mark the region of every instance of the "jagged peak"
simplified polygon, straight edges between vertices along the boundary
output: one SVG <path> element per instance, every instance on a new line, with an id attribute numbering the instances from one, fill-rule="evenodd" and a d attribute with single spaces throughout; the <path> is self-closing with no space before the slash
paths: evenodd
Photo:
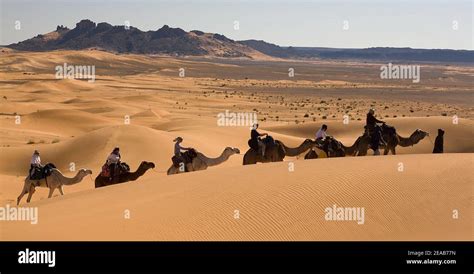
<path id="1" fill-rule="evenodd" d="M 88 19 L 84 19 L 82 20 L 76 24 L 76 28 L 78 29 L 85 30 L 94 29 L 96 27 L 96 23 Z"/>
<path id="2" fill-rule="evenodd" d="M 68 30 L 70 29 L 62 25 L 58 25 L 56 29 L 57 32 L 67 30 Z"/>

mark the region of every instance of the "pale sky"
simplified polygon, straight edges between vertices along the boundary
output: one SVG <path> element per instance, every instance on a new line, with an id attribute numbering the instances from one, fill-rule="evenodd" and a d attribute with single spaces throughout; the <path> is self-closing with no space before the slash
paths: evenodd
<path id="1" fill-rule="evenodd" d="M 106 22 L 116 25 L 124 25 L 127 20 L 131 25 L 144 31 L 157 29 L 166 24 L 172 27 L 179 27 L 187 31 L 195 29 L 210 32 L 223 34 L 234 40 L 258 39 L 284 46 L 306 46 L 348 48 L 391 47 L 469 49 L 473 51 L 473 19 L 474 9 L 472 0 L 352 0 L 316 0 L 312 1 L 292 0 L 281 1 L 261 0 L 222 0 L 156 0 L 82 0 L 78 1 L 66 0 L 0 0 L 1 17 L 0 44 L 4 45 L 20 41 L 55 30 L 57 25 L 64 25 L 72 29 L 80 19 L 89 19 L 97 23 Z M 21 24 L 20 30 L 14 29 L 17 19 Z M 239 30 L 234 29 L 235 20 L 239 23 Z"/>

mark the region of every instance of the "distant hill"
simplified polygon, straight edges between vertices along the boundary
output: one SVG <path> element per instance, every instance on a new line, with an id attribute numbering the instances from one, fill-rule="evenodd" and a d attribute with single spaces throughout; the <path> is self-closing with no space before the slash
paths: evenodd
<path id="1" fill-rule="evenodd" d="M 263 53 L 270 56 L 282 58 L 297 58 L 306 59 L 310 58 L 325 59 L 337 59 L 344 60 L 351 59 L 368 60 L 391 61 L 447 62 L 466 63 L 474 63 L 474 51 L 466 50 L 432 49 L 395 48 L 385 47 L 381 47 L 361 49 L 345 49 L 331 48 L 309 47 L 281 47 L 264 41 L 252 40 L 239 41 L 239 42 Z"/>
<path id="2" fill-rule="evenodd" d="M 474 51 L 463 50 L 429 49 L 395 48 L 383 47 L 360 49 L 348 49 L 309 47 L 283 47 L 260 40 L 234 41 L 221 34 L 206 33 L 198 30 L 187 32 L 179 28 L 172 28 L 166 25 L 155 31 L 142 31 L 134 27 L 114 26 L 104 22 L 97 24 L 89 20 L 82 20 L 72 29 L 62 26 L 58 26 L 55 31 L 7 46 L 12 49 L 28 51 L 45 51 L 62 49 L 77 50 L 92 48 L 98 48 L 103 50 L 121 53 L 152 54 L 162 54 L 174 56 L 207 56 L 235 58 L 239 57 L 250 58 L 266 56 L 287 59 L 326 59 L 345 60 L 396 61 L 429 62 L 474 63 Z"/>

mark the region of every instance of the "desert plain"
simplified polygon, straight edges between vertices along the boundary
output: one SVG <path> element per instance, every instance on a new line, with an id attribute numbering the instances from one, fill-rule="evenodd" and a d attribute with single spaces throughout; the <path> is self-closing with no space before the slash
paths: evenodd
<path id="1" fill-rule="evenodd" d="M 33 52 L 22 52 L 2 48 L 0 63 L 0 206 L 15 206 L 29 168 L 29 161 L 34 149 L 40 150 L 43 163 L 52 162 L 67 176 L 73 177 L 79 168 L 91 169 L 94 173 L 77 184 L 64 187 L 65 196 L 56 192 L 49 200 L 47 188 L 38 188 L 29 204 L 24 197 L 19 207 L 38 207 L 38 224 L 22 221 L 0 221 L 0 240 L 237 240 L 303 241 L 418 240 L 473 240 L 474 124 L 474 67 L 464 65 L 427 63 L 421 65 L 421 81 L 380 79 L 381 63 L 356 61 L 282 60 L 272 58 L 238 59 L 155 56 L 110 53 L 98 50 Z M 368 108 L 375 108 L 377 117 L 396 127 L 398 134 L 406 137 L 419 128 L 431 134 L 413 147 L 397 147 L 397 155 L 330 158 L 304 160 L 303 155 L 287 158 L 282 162 L 242 166 L 242 156 L 248 150 L 249 126 L 218 126 L 218 113 L 256 113 L 262 131 L 290 146 L 296 146 L 308 138 L 314 139 L 315 133 L 323 123 L 329 126 L 328 133 L 349 146 L 362 134 Z M 218 157 L 226 147 L 239 148 L 240 152 L 221 164 L 201 171 L 169 176 L 165 173 L 171 164 L 174 140 L 178 135 L 184 138 L 183 145 L 192 147 L 209 157 Z M 98 174 L 108 155 L 115 146 L 120 146 L 123 160 L 135 170 L 142 160 L 154 162 L 156 166 L 136 181 L 95 189 L 93 180 Z M 55 67 L 65 64 L 95 65 L 95 81 L 55 78 Z M 364 207 L 365 219 L 363 225 L 353 221 L 329 221 L 325 219 L 325 209 L 333 206 Z M 431 154 L 438 127 L 445 130 L 444 154 Z M 343 124 L 344 114 L 350 120 Z"/>

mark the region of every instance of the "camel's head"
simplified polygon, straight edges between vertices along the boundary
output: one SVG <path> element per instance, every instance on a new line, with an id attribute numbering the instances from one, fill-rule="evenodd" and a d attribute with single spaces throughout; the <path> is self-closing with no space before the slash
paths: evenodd
<path id="1" fill-rule="evenodd" d="M 315 140 L 310 139 L 306 139 L 303 143 L 303 145 L 311 145 L 309 146 L 313 147 L 318 144 L 317 143 Z"/>
<path id="2" fill-rule="evenodd" d="M 429 136 L 429 133 L 424 131 L 420 129 L 416 129 L 414 133 L 411 136 L 411 137 L 415 143 L 418 142 L 423 139 L 427 136 Z"/>
<path id="3" fill-rule="evenodd" d="M 155 164 L 152 162 L 142 161 L 140 165 L 142 167 L 146 169 L 155 168 Z"/>
<path id="4" fill-rule="evenodd" d="M 92 173 L 92 171 L 88 169 L 80 169 L 78 173 L 83 177 L 89 175 L 93 174 Z"/>
<path id="5" fill-rule="evenodd" d="M 240 154 L 240 150 L 238 148 L 226 147 L 225 150 L 226 153 L 233 154 Z"/>

